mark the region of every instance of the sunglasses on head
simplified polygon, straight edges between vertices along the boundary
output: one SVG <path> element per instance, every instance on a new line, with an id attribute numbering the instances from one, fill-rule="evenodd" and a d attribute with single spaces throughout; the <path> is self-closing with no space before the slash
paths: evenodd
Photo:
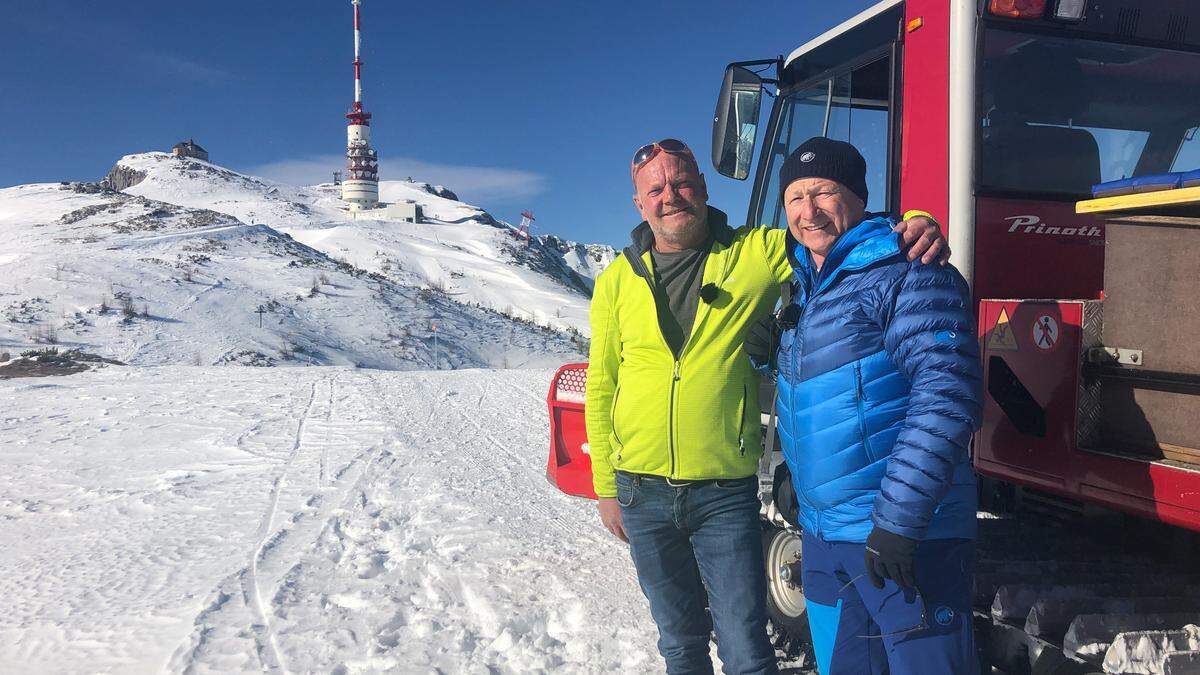
<path id="1" fill-rule="evenodd" d="M 661 152 L 685 157 L 695 165 L 696 161 L 692 152 L 684 142 L 671 138 L 667 138 L 640 147 L 634 154 L 631 163 L 631 174 L 635 176 L 638 170 Z"/>

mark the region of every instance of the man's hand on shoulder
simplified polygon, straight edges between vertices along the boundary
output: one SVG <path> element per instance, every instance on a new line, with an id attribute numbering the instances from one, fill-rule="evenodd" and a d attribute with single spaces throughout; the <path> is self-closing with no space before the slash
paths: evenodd
<path id="1" fill-rule="evenodd" d="M 904 214 L 910 217 L 896 225 L 893 230 L 901 235 L 901 246 L 906 249 L 908 260 L 913 261 L 920 258 L 922 264 L 929 264 L 935 261 L 944 266 L 949 260 L 951 252 L 948 243 L 937 222 L 927 215 L 919 215 L 911 211 Z"/>
<path id="2" fill-rule="evenodd" d="M 615 498 L 611 497 L 600 497 L 598 500 L 598 506 L 602 523 L 612 534 L 624 542 L 628 543 L 628 539 L 623 526 L 620 506 Z"/>

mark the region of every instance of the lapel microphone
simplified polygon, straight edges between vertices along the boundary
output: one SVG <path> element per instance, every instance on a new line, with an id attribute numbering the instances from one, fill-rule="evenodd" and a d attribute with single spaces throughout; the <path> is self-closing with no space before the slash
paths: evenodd
<path id="1" fill-rule="evenodd" d="M 699 296 L 701 300 L 708 304 L 710 304 L 718 297 L 720 289 L 715 283 L 709 283 L 702 286 L 699 291 Z"/>

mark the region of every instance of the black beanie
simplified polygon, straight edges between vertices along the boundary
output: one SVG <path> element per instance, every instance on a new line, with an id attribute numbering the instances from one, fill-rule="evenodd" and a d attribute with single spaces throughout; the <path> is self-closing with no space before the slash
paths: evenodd
<path id="1" fill-rule="evenodd" d="M 861 199 L 865 205 L 868 200 L 868 192 L 866 184 L 866 163 L 859 151 L 852 144 L 823 137 L 813 137 L 803 143 L 788 156 L 781 167 L 779 175 L 781 193 L 795 180 L 805 178 L 824 178 L 842 184 Z"/>

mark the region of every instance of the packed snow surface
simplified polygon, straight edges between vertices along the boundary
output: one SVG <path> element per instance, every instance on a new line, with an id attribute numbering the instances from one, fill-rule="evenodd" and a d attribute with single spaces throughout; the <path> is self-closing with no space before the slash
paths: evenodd
<path id="1" fill-rule="evenodd" d="M 601 527 L 592 502 L 560 495 L 544 478 L 547 444 L 546 371 L 482 370 L 406 372 L 330 367 L 280 369 L 178 366 L 134 368 L 112 366 L 73 376 L 0 381 L 0 598 L 0 672 L 413 672 L 420 673 L 655 672 L 663 667 L 654 647 L 656 635 L 625 548 Z"/>

